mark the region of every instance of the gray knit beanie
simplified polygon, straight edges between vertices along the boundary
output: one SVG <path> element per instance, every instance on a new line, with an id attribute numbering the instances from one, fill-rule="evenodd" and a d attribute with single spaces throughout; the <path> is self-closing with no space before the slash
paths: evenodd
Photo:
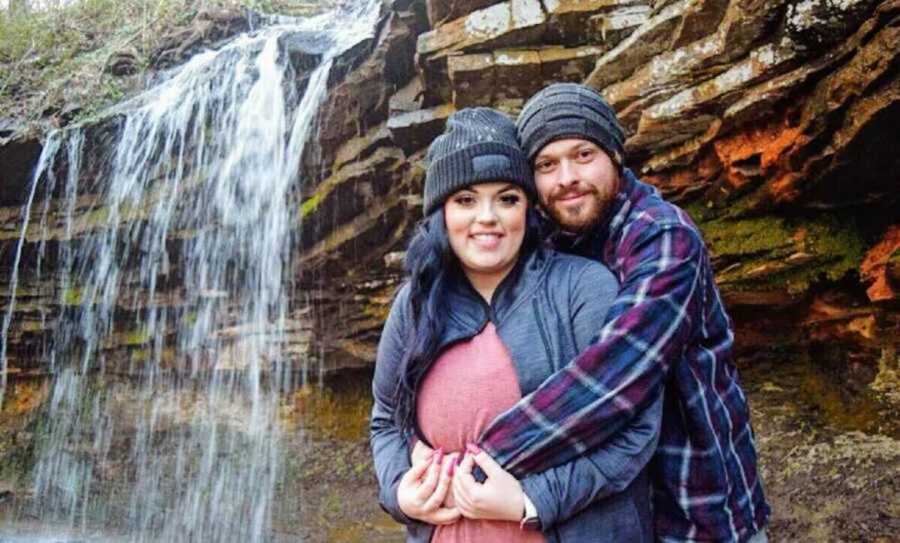
<path id="1" fill-rule="evenodd" d="M 585 85 L 570 83 L 559 83 L 550 85 L 533 96 L 525 105 L 519 116 L 516 124 L 520 143 L 530 162 L 544 146 L 557 140 L 573 137 L 590 140 L 600 146 L 620 169 L 624 166 L 624 134 L 614 111 L 597 91 Z"/>
<path id="2" fill-rule="evenodd" d="M 535 193 L 532 170 L 517 141 L 515 124 L 505 114 L 490 108 L 479 107 L 459 110 L 448 118 L 444 132 L 433 141 L 427 152 L 427 168 L 424 191 L 424 211 L 426 216 L 435 211 L 454 192 L 479 182 L 507 181 L 522 187 L 530 198 L 534 199 Z"/>

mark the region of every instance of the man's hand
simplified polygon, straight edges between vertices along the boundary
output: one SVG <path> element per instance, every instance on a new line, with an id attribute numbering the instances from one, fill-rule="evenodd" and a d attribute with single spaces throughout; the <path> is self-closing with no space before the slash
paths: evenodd
<path id="1" fill-rule="evenodd" d="M 523 516 L 525 495 L 518 480 L 498 464 L 488 455 L 473 445 L 469 445 L 465 456 L 453 478 L 453 492 L 456 506 L 464 517 L 472 519 L 499 520 L 519 522 Z M 477 464 L 485 473 L 488 479 L 482 484 L 477 483 L 472 474 L 473 467 Z"/>
<path id="2" fill-rule="evenodd" d="M 401 510 L 406 516 L 431 524 L 452 524 L 460 518 L 460 510 L 455 507 L 445 507 L 443 503 L 450 487 L 456 459 L 451 456 L 444 458 L 442 450 L 438 449 L 428 459 L 414 462 L 411 467 L 401 479 L 397 489 L 398 504 Z"/>

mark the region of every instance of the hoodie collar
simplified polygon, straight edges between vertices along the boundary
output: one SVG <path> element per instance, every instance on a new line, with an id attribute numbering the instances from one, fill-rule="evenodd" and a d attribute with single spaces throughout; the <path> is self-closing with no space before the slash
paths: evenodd
<path id="1" fill-rule="evenodd" d="M 537 248 L 520 257 L 515 266 L 497 287 L 489 305 L 479 294 L 461 271 L 455 271 L 451 279 L 447 302 L 450 322 L 454 323 L 459 332 L 470 333 L 480 331 L 489 320 L 499 327 L 504 322 L 507 316 L 526 300 L 540 283 L 541 279 L 549 268 L 551 254 L 541 248 Z"/>

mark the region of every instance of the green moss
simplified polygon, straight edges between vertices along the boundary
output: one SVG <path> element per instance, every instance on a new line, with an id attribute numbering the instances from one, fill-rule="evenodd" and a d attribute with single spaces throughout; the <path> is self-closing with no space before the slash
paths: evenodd
<path id="1" fill-rule="evenodd" d="M 300 217 L 303 219 L 316 212 L 321 203 L 338 187 L 347 183 L 355 183 L 361 179 L 374 176 L 376 171 L 388 175 L 404 164 L 404 158 L 401 151 L 394 149 L 381 147 L 370 156 L 361 161 L 344 165 L 319 184 L 312 195 L 300 204 Z M 357 145 L 354 140 L 350 145 Z"/>
<path id="2" fill-rule="evenodd" d="M 808 241 L 816 253 L 831 256 L 831 264 L 825 272 L 828 279 L 835 281 L 845 276 L 847 272 L 858 269 L 865 255 L 866 246 L 853 220 L 843 221 L 830 216 L 810 225 Z"/>
<path id="3" fill-rule="evenodd" d="M 368 419 L 372 401 L 367 391 L 368 381 L 351 383 L 347 390 L 338 391 L 327 388 L 303 387 L 294 393 L 292 410 L 297 422 L 318 436 L 345 442 L 352 442 L 366 435 Z"/>
<path id="4" fill-rule="evenodd" d="M 707 242 L 715 254 L 720 255 L 750 256 L 765 253 L 779 253 L 791 251 L 793 231 L 785 223 L 784 219 L 767 217 L 738 220 L 721 219 L 702 223 L 699 225 Z"/>
<path id="5" fill-rule="evenodd" d="M 699 202 L 688 207 L 688 211 L 697 222 L 712 253 L 719 263 L 718 282 L 738 290 L 785 290 L 792 293 L 804 292 L 811 284 L 821 281 L 837 281 L 858 269 L 864 255 L 866 246 L 853 219 L 842 219 L 830 214 L 809 218 L 790 218 L 771 216 L 733 218 L 740 213 L 732 213 L 730 217 L 713 217 L 716 210 L 708 208 Z"/>
<path id="6" fill-rule="evenodd" d="M 391 303 L 397 289 L 396 285 L 391 284 L 367 296 L 367 302 L 363 307 L 363 313 L 368 316 L 380 322 L 385 321 L 390 311 Z"/>
<path id="7" fill-rule="evenodd" d="M 151 338 L 149 330 L 145 328 L 134 330 L 124 334 L 122 338 L 122 345 L 129 346 L 134 346 L 143 345 L 150 342 Z"/>
<path id="8" fill-rule="evenodd" d="M 102 208 L 94 209 L 82 216 L 81 220 L 85 226 L 94 226 L 105 225 L 108 221 L 110 217 L 110 210 L 103 206 Z"/>
<path id="9" fill-rule="evenodd" d="M 68 287 L 64 292 L 62 296 L 62 304 L 69 306 L 77 306 L 83 304 L 83 292 L 81 288 L 75 287 Z"/>
<path id="10" fill-rule="evenodd" d="M 40 321 L 30 320 L 21 320 L 19 324 L 19 329 L 24 332 L 42 332 L 47 329 L 46 324 Z"/>
<path id="11" fill-rule="evenodd" d="M 152 358 L 152 354 L 151 350 L 147 349 L 134 349 L 128 352 L 132 362 L 139 363 L 149 362 Z"/>
<path id="12" fill-rule="evenodd" d="M 315 212 L 321 202 L 323 195 L 318 193 L 313 195 L 301 203 L 300 208 L 300 214 L 301 218 L 305 218 Z"/>

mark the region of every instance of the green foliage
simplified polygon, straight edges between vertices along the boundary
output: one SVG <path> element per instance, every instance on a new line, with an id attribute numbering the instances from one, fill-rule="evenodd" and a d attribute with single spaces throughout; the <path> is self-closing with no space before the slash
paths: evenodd
<path id="1" fill-rule="evenodd" d="M 246 7 L 257 11 L 293 14 L 305 14 L 335 2 L 325 0 L 44 0 L 40 9 L 0 10 L 0 116 L 10 115 L 33 120 L 70 106 L 79 109 L 76 119 L 88 117 L 124 97 L 134 86 L 134 78 L 115 77 L 103 71 L 112 55 L 123 50 L 134 51 L 139 71 L 146 69 L 148 56 L 161 44 L 165 36 L 189 24 L 201 9 Z"/>

